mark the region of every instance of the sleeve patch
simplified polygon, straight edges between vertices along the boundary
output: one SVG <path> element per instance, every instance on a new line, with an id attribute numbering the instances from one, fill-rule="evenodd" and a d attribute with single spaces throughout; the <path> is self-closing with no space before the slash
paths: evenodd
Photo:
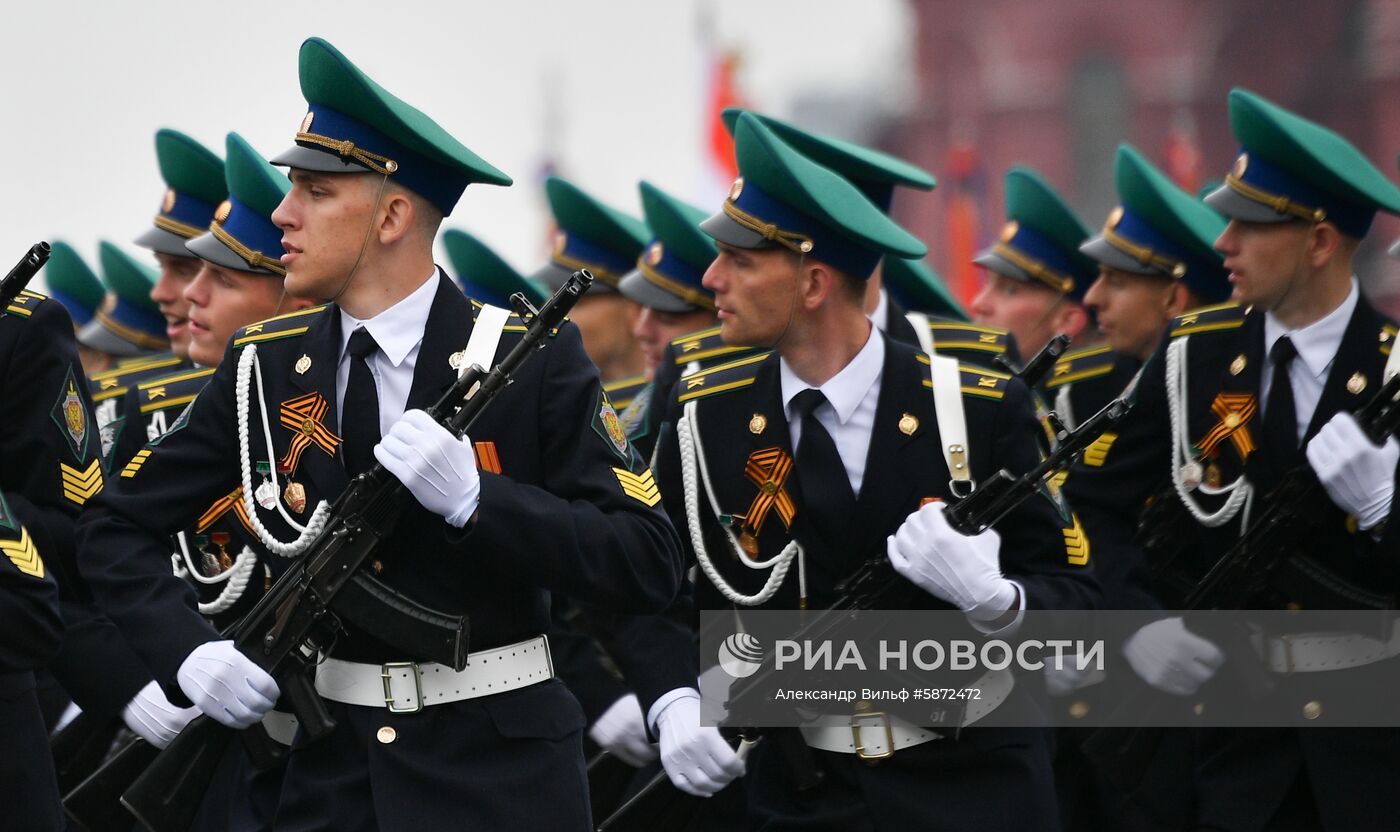
<path id="1" fill-rule="evenodd" d="M 63 433 L 75 460 L 81 463 L 87 459 L 88 451 L 89 418 L 87 409 L 81 397 L 73 367 L 70 363 L 60 390 L 58 398 L 50 412 L 51 418 Z"/>
<path id="2" fill-rule="evenodd" d="M 594 431 L 629 469 L 639 467 L 640 459 L 629 443 L 626 432 L 616 411 L 605 392 L 600 389 L 596 401 L 591 426 Z"/>
<path id="3" fill-rule="evenodd" d="M 60 471 L 64 497 L 77 505 L 81 506 L 103 489 L 104 484 L 101 461 L 94 458 L 85 468 L 79 469 L 60 462 Z"/>
<path id="4" fill-rule="evenodd" d="M 27 529 L 21 527 L 19 540 L 0 540 L 0 549 L 21 572 L 39 579 L 43 579 L 45 572 L 43 563 Z"/>
<path id="5" fill-rule="evenodd" d="M 1072 527 L 1062 529 L 1064 536 L 1068 564 L 1082 566 L 1089 562 L 1090 554 L 1090 542 L 1077 515 L 1074 515 Z"/>
<path id="6" fill-rule="evenodd" d="M 1119 434 L 1110 432 L 1103 434 L 1090 445 L 1083 453 L 1083 461 L 1085 465 L 1092 467 L 1102 467 L 1106 462 L 1109 451 Z"/>
<path id="7" fill-rule="evenodd" d="M 612 468 L 624 493 L 649 507 L 655 507 L 660 501 L 661 497 L 652 473 L 649 468 L 638 474 L 619 468 Z"/>
<path id="8" fill-rule="evenodd" d="M 126 465 L 121 472 L 120 476 L 124 478 L 133 478 L 143 465 L 152 453 L 151 449 L 145 448 L 138 452 Z"/>

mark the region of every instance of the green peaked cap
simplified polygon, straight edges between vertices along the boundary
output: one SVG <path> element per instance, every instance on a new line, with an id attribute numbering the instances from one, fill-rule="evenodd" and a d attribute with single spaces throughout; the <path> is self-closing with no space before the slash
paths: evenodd
<path id="1" fill-rule="evenodd" d="M 1358 238 L 1366 234 L 1377 210 L 1400 214 L 1400 190 L 1350 142 L 1333 131 L 1289 111 L 1249 91 L 1237 87 L 1229 94 L 1229 116 L 1233 133 L 1242 147 L 1224 186 L 1207 196 L 1208 203 L 1227 216 L 1253 222 L 1313 221 L 1330 220 L 1345 233 Z"/>
<path id="2" fill-rule="evenodd" d="M 522 275 L 476 236 L 452 228 L 443 233 L 442 240 L 459 285 L 465 294 L 486 304 L 512 310 L 509 299 L 512 294 L 520 292 L 537 307 L 547 299 L 547 294 L 538 284 Z"/>
<path id="3" fill-rule="evenodd" d="M 740 173 L 721 212 L 704 221 L 701 228 L 718 241 L 741 248 L 760 248 L 779 245 L 821 260 L 860 279 L 868 279 L 882 256 L 923 257 L 928 247 L 889 218 L 858 189 L 846 179 L 798 152 L 751 114 L 742 113 L 735 127 L 736 150 Z"/>
<path id="4" fill-rule="evenodd" d="M 636 268 L 622 279 L 618 287 L 624 295 L 645 307 L 671 312 L 684 312 L 700 309 L 714 310 L 713 294 L 701 285 L 704 274 L 718 254 L 718 249 L 712 239 L 700 229 L 700 223 L 708 216 L 705 212 L 666 193 L 650 183 L 642 181 L 639 187 L 646 222 L 652 233 L 652 240 L 637 260 Z"/>
<path id="5" fill-rule="evenodd" d="M 428 116 L 385 90 L 325 39 L 313 36 L 302 44 L 299 55 L 300 87 L 309 109 L 298 132 L 295 147 L 274 158 L 276 164 L 326 172 L 373 172 L 387 174 L 449 215 L 468 183 L 511 185 L 512 179 L 471 151 Z"/>
<path id="6" fill-rule="evenodd" d="M 638 256 L 647 245 L 650 234 L 644 223 L 599 201 L 563 178 L 551 175 L 545 182 L 546 197 L 557 227 L 550 263 L 533 275 L 552 291 L 557 290 L 576 269 L 587 268 L 596 278 L 591 291 L 613 293 L 622 276 L 632 269 Z"/>
<path id="7" fill-rule="evenodd" d="M 884 212 L 890 211 L 894 187 L 902 186 L 923 190 L 932 190 L 936 185 L 936 180 L 928 171 L 895 156 L 848 141 L 805 130 L 789 123 L 749 110 L 731 107 L 722 111 L 721 117 L 730 134 L 734 133 L 740 115 L 747 112 L 801 153 L 834 171 L 850 181 Z"/>
<path id="8" fill-rule="evenodd" d="M 44 269 L 44 276 L 51 296 L 66 308 L 76 327 L 81 327 L 89 321 L 103 301 L 105 290 L 97 275 L 71 246 L 61 241 L 53 241 L 50 257 Z"/>
<path id="9" fill-rule="evenodd" d="M 1128 272 L 1182 280 L 1206 303 L 1220 302 L 1229 296 L 1231 290 L 1221 256 L 1214 248 L 1214 242 L 1226 225 L 1225 219 L 1204 203 L 1181 189 L 1133 147 L 1122 143 L 1116 152 L 1115 181 L 1120 204 L 1111 212 L 1102 232 L 1081 247 L 1084 252 L 1106 266 Z"/>
<path id="10" fill-rule="evenodd" d="M 220 207 L 208 232 L 186 244 L 186 248 L 194 255 L 224 268 L 285 277 L 285 268 L 280 265 L 282 230 L 272 222 L 271 216 L 291 187 L 285 172 L 274 167 L 239 134 L 230 132 L 226 139 L 226 175 L 229 197 Z"/>
<path id="11" fill-rule="evenodd" d="M 85 346 L 115 355 L 128 356 L 169 347 L 165 320 L 149 294 L 158 276 L 157 270 L 134 259 L 110 242 L 102 241 L 99 247 L 99 259 L 108 293 L 96 315 L 78 331 L 77 340 Z"/>
<path id="12" fill-rule="evenodd" d="M 916 312 L 964 321 L 970 320 L 966 311 L 948 290 L 942 278 L 923 260 L 890 257 L 884 260 L 882 274 L 885 287 L 893 299 L 908 312 Z"/>
<path id="13" fill-rule="evenodd" d="M 1020 281 L 1044 285 L 1080 302 L 1097 275 L 1097 263 L 1080 252 L 1080 246 L 1089 235 L 1089 230 L 1051 186 L 1034 169 L 1018 166 L 1010 169 L 1005 176 L 1005 197 L 1008 222 L 1003 228 L 998 243 L 978 253 L 973 261 L 1000 274 Z"/>
<path id="14" fill-rule="evenodd" d="M 184 246 L 185 242 L 201 234 L 208 226 L 219 204 L 227 195 L 224 161 L 189 135 L 165 127 L 155 134 L 155 144 L 158 166 L 167 188 L 153 226 L 134 241 L 138 245 L 161 253 L 190 257 Z"/>

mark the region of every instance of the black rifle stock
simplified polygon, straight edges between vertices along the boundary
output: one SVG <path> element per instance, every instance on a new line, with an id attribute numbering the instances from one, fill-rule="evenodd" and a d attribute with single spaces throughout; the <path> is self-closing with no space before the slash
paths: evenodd
<path id="1" fill-rule="evenodd" d="M 8 273 L 0 283 L 0 315 L 5 314 L 5 310 L 18 296 L 47 261 L 51 253 L 51 248 L 48 242 L 40 241 L 32 246 L 21 259 Z"/>
<path id="2" fill-rule="evenodd" d="M 945 511 L 950 524 L 964 535 L 974 535 L 989 529 L 1042 487 L 1050 476 L 1069 467 L 1084 449 L 1125 417 L 1132 405 L 1122 398 L 1113 400 L 1073 431 L 1057 426 L 1058 447 L 1035 468 L 1017 477 L 1002 469 Z M 895 572 L 884 553 L 870 559 L 837 585 L 838 599 L 790 637 L 796 642 L 821 643 L 850 623 L 850 612 L 884 608 L 909 590 L 910 584 Z M 599 827 L 600 832 L 627 832 L 632 829 L 669 828 L 666 824 L 651 825 L 656 818 L 685 819 L 702 807 L 702 800 L 678 791 L 663 770 Z M 771 738 L 780 749 L 792 779 L 799 789 L 810 788 L 820 783 L 822 772 L 816 768 L 804 740 L 796 729 L 773 731 L 749 727 L 723 730 L 727 737 L 752 743 Z M 768 689 L 776 667 L 770 654 L 753 674 L 731 685 L 730 705 L 752 699 Z"/>
<path id="3" fill-rule="evenodd" d="M 328 734 L 336 725 L 314 687 L 313 675 L 318 656 L 334 642 L 343 618 L 359 623 L 378 615 L 369 601 L 374 598 L 417 622 L 388 640 L 401 647 L 415 635 L 430 634 L 407 654 L 463 670 L 467 656 L 466 619 L 426 609 L 360 571 L 382 539 L 391 534 L 408 494 L 407 488 L 379 464 L 356 477 L 333 504 L 324 529 L 231 632 L 236 646 L 274 677 L 306 736 L 313 740 Z M 202 715 L 191 722 L 122 795 L 122 802 L 150 831 L 165 832 L 187 829 L 229 740 L 237 733 Z M 466 370 L 427 412 L 456 435 L 463 435 L 531 355 L 546 345 L 594 277 L 580 269 L 536 311 L 518 292 L 511 301 L 527 323 L 526 333 L 490 373 L 475 365 Z M 273 763 L 279 750 L 258 724 L 240 733 L 255 766 Z"/>
<path id="4" fill-rule="evenodd" d="M 1050 339 L 1042 349 L 1026 363 L 1022 369 L 1014 374 L 1029 388 L 1034 388 L 1038 386 L 1056 362 L 1068 348 L 1071 342 L 1071 337 L 1065 333 L 1059 333 Z"/>

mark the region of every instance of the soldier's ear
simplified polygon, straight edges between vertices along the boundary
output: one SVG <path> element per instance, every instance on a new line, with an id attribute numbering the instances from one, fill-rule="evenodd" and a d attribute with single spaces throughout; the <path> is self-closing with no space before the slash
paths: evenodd
<path id="1" fill-rule="evenodd" d="M 1196 299 L 1193 292 L 1183 283 L 1173 280 L 1168 284 L 1166 293 L 1164 297 L 1165 303 L 1164 315 L 1169 319 L 1177 317 L 1189 309 L 1195 308 L 1201 305 Z"/>
<path id="2" fill-rule="evenodd" d="M 1327 221 L 1312 224 L 1309 231 L 1308 250 L 1308 258 L 1311 265 L 1315 268 L 1320 268 L 1338 256 L 1346 247 L 1346 238 L 1334 224 Z"/>
<path id="3" fill-rule="evenodd" d="M 387 189 L 380 204 L 381 216 L 379 224 L 379 237 L 381 243 L 387 245 L 398 241 L 412 232 L 417 222 L 417 207 L 408 193 L 397 189 Z"/>

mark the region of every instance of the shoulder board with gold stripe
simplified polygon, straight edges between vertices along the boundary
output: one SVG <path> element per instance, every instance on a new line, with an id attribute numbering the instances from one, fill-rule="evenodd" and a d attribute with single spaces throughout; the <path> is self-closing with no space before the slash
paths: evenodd
<path id="1" fill-rule="evenodd" d="M 609 402 L 619 411 L 626 409 L 641 391 L 647 387 L 649 380 L 645 375 L 639 375 L 603 384 L 604 391 L 607 395 Z"/>
<path id="2" fill-rule="evenodd" d="M 731 357 L 735 358 L 753 351 L 753 347 L 726 344 L 722 339 L 720 327 L 716 326 L 687 334 L 674 339 L 670 343 L 674 349 L 676 366 L 683 367 L 697 361 L 702 365 L 720 362 L 727 363 Z"/>
<path id="3" fill-rule="evenodd" d="M 750 386 L 754 383 L 760 364 L 770 353 L 765 351 L 728 362 L 722 363 L 678 380 L 675 386 L 677 401 L 681 403 Z"/>
<path id="4" fill-rule="evenodd" d="M 178 407 L 182 407 L 192 401 L 215 372 L 215 368 L 199 368 L 188 371 L 154 378 L 137 385 L 139 408 L 142 414 Z"/>
<path id="5" fill-rule="evenodd" d="M 1174 319 L 1169 329 L 1169 336 L 1175 337 L 1200 333 L 1238 329 L 1244 321 L 1247 310 L 1236 303 L 1227 303 L 1191 310 Z"/>
<path id="6" fill-rule="evenodd" d="M 29 317 L 33 312 L 48 296 L 25 289 L 8 305 L 5 311 L 23 317 Z"/>
<path id="7" fill-rule="evenodd" d="M 288 338 L 304 334 L 309 328 L 314 316 L 331 307 L 329 303 L 285 314 L 254 323 L 237 331 L 233 338 L 233 346 L 237 348 L 252 343 L 259 343 Z"/>
<path id="8" fill-rule="evenodd" d="M 1396 325 L 1387 323 L 1383 325 L 1379 334 L 1379 350 L 1382 355 L 1389 356 L 1398 331 Z"/>
<path id="9" fill-rule="evenodd" d="M 99 403 L 125 395 L 132 387 L 142 381 L 158 375 L 165 375 L 179 371 L 186 360 L 172 354 L 163 354 L 135 361 L 124 366 L 94 374 L 90 380 L 90 390 L 94 403 Z"/>
<path id="10" fill-rule="evenodd" d="M 1055 389 L 1061 386 L 1110 374 L 1115 368 L 1119 355 L 1108 346 L 1094 346 L 1069 351 L 1063 354 L 1055 364 L 1048 379 L 1044 383 L 1047 390 Z"/>
<path id="11" fill-rule="evenodd" d="M 1012 378 L 1011 375 L 970 364 L 960 363 L 961 389 L 964 395 L 997 400 L 1003 399 L 1005 393 L 1005 388 Z M 929 366 L 931 362 L 929 356 L 921 352 L 916 357 L 923 366 Z M 932 379 L 925 373 L 921 385 L 926 389 L 932 389 Z"/>
<path id="12" fill-rule="evenodd" d="M 527 326 L 523 318 L 516 313 L 512 311 L 502 329 L 503 332 L 516 333 L 523 333 L 527 331 Z M 485 304 L 475 299 L 469 299 L 472 306 L 473 322 Z M 571 319 L 566 316 L 563 320 L 567 321 Z"/>
<path id="13" fill-rule="evenodd" d="M 965 352 L 984 353 L 990 355 L 1001 355 L 1007 351 L 1009 339 L 1009 331 L 1000 328 L 942 318 L 929 318 L 929 328 L 936 349 L 940 352 Z"/>

